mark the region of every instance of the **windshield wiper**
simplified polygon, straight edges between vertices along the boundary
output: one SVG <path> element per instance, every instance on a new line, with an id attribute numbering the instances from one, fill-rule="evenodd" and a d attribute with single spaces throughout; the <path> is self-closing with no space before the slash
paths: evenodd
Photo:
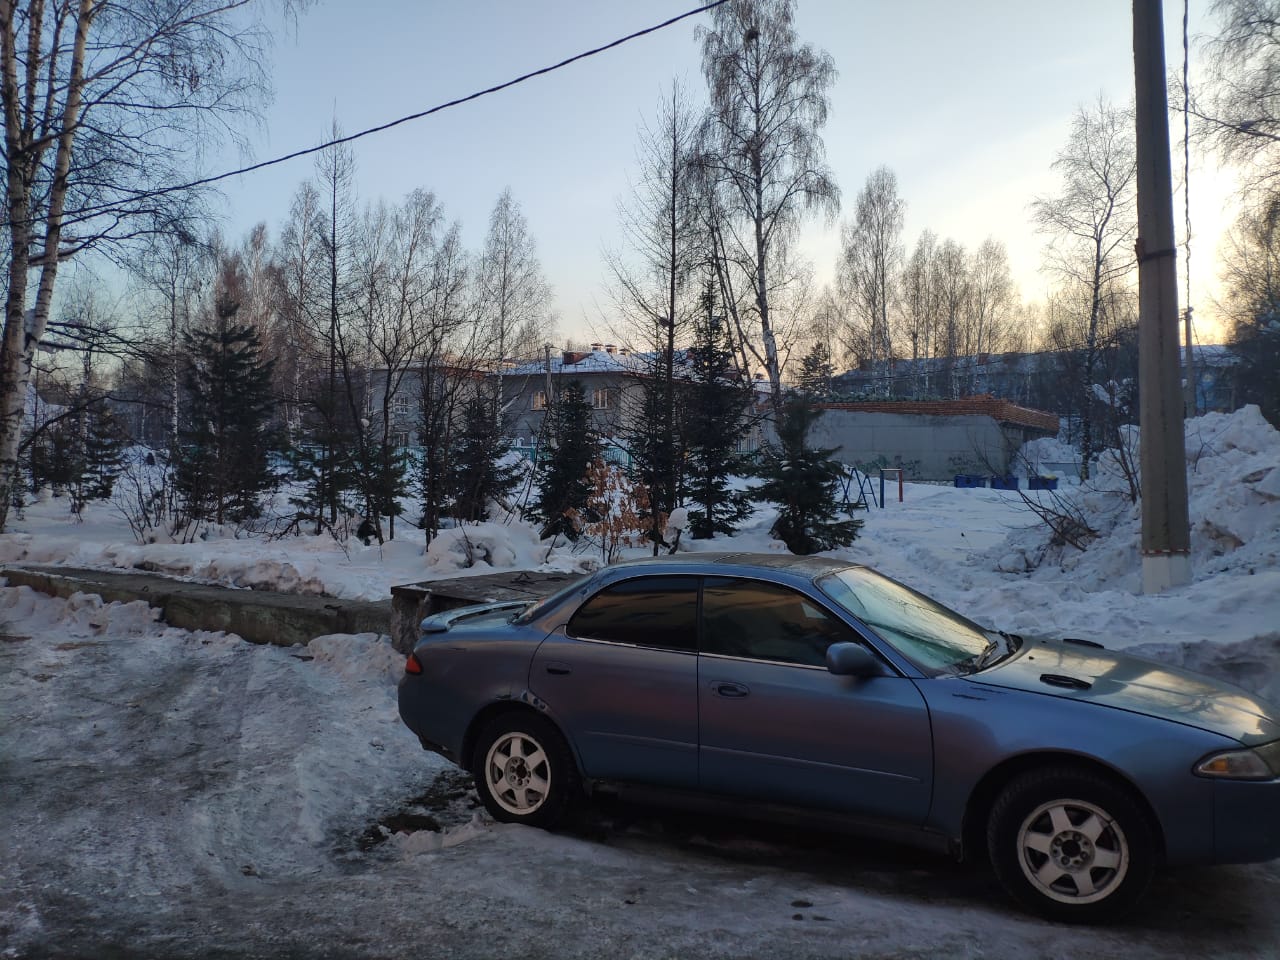
<path id="1" fill-rule="evenodd" d="M 1000 631 L 996 631 L 993 637 L 989 631 L 990 638 L 982 652 L 963 662 L 957 666 L 967 667 L 966 673 L 976 673 L 1013 654 L 1020 648 L 1022 640 L 1019 636 Z"/>
<path id="2" fill-rule="evenodd" d="M 983 651 L 956 664 L 957 671 L 962 674 L 972 674 L 984 668 L 992 657 L 1000 651 L 1000 642 L 994 639 L 989 639 Z"/>

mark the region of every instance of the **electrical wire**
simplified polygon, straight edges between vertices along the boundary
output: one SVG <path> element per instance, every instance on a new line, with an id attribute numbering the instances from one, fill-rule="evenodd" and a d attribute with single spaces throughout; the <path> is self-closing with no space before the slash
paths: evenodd
<path id="1" fill-rule="evenodd" d="M 1190 132 L 1189 86 L 1189 0 L 1184 0 L 1184 9 L 1182 25 L 1183 62 L 1182 78 L 1184 95 L 1184 215 L 1185 220 L 1184 243 L 1184 255 L 1186 306 L 1190 311 L 1191 295 L 1190 248 L 1190 231 L 1191 227 L 1189 190 L 1190 172 L 1189 146 Z"/>
<path id="2" fill-rule="evenodd" d="M 552 65 L 528 72 L 515 78 L 409 115 L 310 147 L 230 171 L 181 184 L 138 193 L 130 197 L 127 202 L 153 198 L 212 184 L 232 177 L 250 173 L 360 139 L 502 91 L 535 78 L 557 71 L 577 62 L 598 55 L 722 5 L 729 0 L 713 0 L 700 6 L 597 47 L 572 56 Z M 121 206 L 117 203 L 101 204 L 80 208 L 68 222 L 76 222 Z M 8 226 L 11 221 L 5 220 L 3 225 Z M 35 217 L 30 222 L 38 222 Z"/>
<path id="3" fill-rule="evenodd" d="M 1186 348 L 1186 378 L 1189 384 L 1193 384 L 1192 353 L 1193 329 L 1193 309 L 1191 303 L 1191 265 L 1190 248 L 1191 226 L 1190 201 L 1190 104 L 1189 81 L 1189 0 L 1185 0 L 1182 24 L 1183 63 L 1182 78 L 1184 98 L 1184 250 Z M 1196 391 L 1193 385 L 1188 390 L 1190 402 L 1189 415 L 1195 416 Z"/>

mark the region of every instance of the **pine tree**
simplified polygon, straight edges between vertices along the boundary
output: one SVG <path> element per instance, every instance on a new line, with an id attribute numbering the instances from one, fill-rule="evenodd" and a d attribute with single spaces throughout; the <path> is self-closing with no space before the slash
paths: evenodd
<path id="1" fill-rule="evenodd" d="M 730 478 L 750 473 L 750 458 L 739 451 L 740 444 L 748 429 L 753 392 L 735 364 L 729 337 L 718 317 L 712 316 L 709 301 L 707 315 L 695 323 L 695 343 L 689 351 L 692 381 L 689 392 L 691 410 L 697 412 L 688 420 L 688 500 L 698 507 L 689 513 L 689 531 L 694 538 L 713 538 L 717 533 L 731 535 L 752 510 L 747 492 L 730 489 Z"/>
<path id="2" fill-rule="evenodd" d="M 809 431 L 822 412 L 804 395 L 787 399 L 776 423 L 777 443 L 766 447 L 760 474 L 766 481 L 752 492 L 757 499 L 778 505 L 778 516 L 770 534 L 784 542 L 792 553 L 806 555 L 853 543 L 863 523 L 861 519 L 838 519 L 837 505 L 841 469 L 830 457 L 835 450 L 808 447 Z"/>
<path id="3" fill-rule="evenodd" d="M 530 515 L 544 524 L 540 535 L 544 538 L 562 534 L 572 541 L 578 538 L 581 521 L 586 512 L 592 489 L 589 474 L 592 462 L 601 456 L 602 443 L 591 425 L 591 408 L 580 382 L 575 380 L 562 388 L 549 414 L 548 451 L 546 459 L 538 464 L 539 495 Z"/>
<path id="4" fill-rule="evenodd" d="M 464 410 L 462 426 L 453 447 L 453 456 L 449 466 L 448 480 L 451 514 L 459 521 L 479 521 L 485 519 L 488 502 L 507 498 L 519 481 L 523 471 L 519 465 L 504 464 L 503 460 L 510 451 L 510 445 L 503 438 L 491 404 L 482 397 L 476 397 L 469 402 Z"/>
<path id="5" fill-rule="evenodd" d="M 253 329 L 231 323 L 239 304 L 225 293 L 219 296 L 215 305 L 216 324 L 213 329 L 198 329 L 184 335 L 184 387 L 186 394 L 186 411 L 180 426 L 174 485 L 185 503 L 188 517 L 193 521 L 240 522 L 260 515 L 260 498 L 276 484 L 268 457 L 277 444 L 268 427 L 274 409 L 270 389 L 273 361 L 263 358 L 260 339 Z"/>

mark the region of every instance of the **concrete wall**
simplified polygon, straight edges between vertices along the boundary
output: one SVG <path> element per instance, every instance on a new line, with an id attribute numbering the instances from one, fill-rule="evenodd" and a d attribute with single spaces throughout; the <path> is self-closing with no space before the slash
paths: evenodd
<path id="1" fill-rule="evenodd" d="M 810 441 L 813 445 L 838 449 L 833 458 L 850 465 L 872 464 L 881 459 L 885 466 L 905 468 L 905 478 L 913 480 L 948 480 L 958 473 L 1004 473 L 1007 469 L 1012 455 L 1026 438 L 1021 428 L 997 423 L 992 417 L 979 415 L 939 416 L 857 412 L 837 409 L 825 411 L 815 424 Z"/>

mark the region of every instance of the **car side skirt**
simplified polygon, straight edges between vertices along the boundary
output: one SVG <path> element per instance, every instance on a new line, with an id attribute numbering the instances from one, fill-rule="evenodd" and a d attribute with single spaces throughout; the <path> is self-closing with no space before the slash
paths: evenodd
<path id="1" fill-rule="evenodd" d="M 961 840 L 929 828 L 802 807 L 762 802 L 616 780 L 591 780 L 586 785 L 591 794 L 615 795 L 632 802 L 704 813 L 713 813 L 788 825 L 831 830 L 839 833 L 870 838 L 917 848 L 961 859 Z"/>

